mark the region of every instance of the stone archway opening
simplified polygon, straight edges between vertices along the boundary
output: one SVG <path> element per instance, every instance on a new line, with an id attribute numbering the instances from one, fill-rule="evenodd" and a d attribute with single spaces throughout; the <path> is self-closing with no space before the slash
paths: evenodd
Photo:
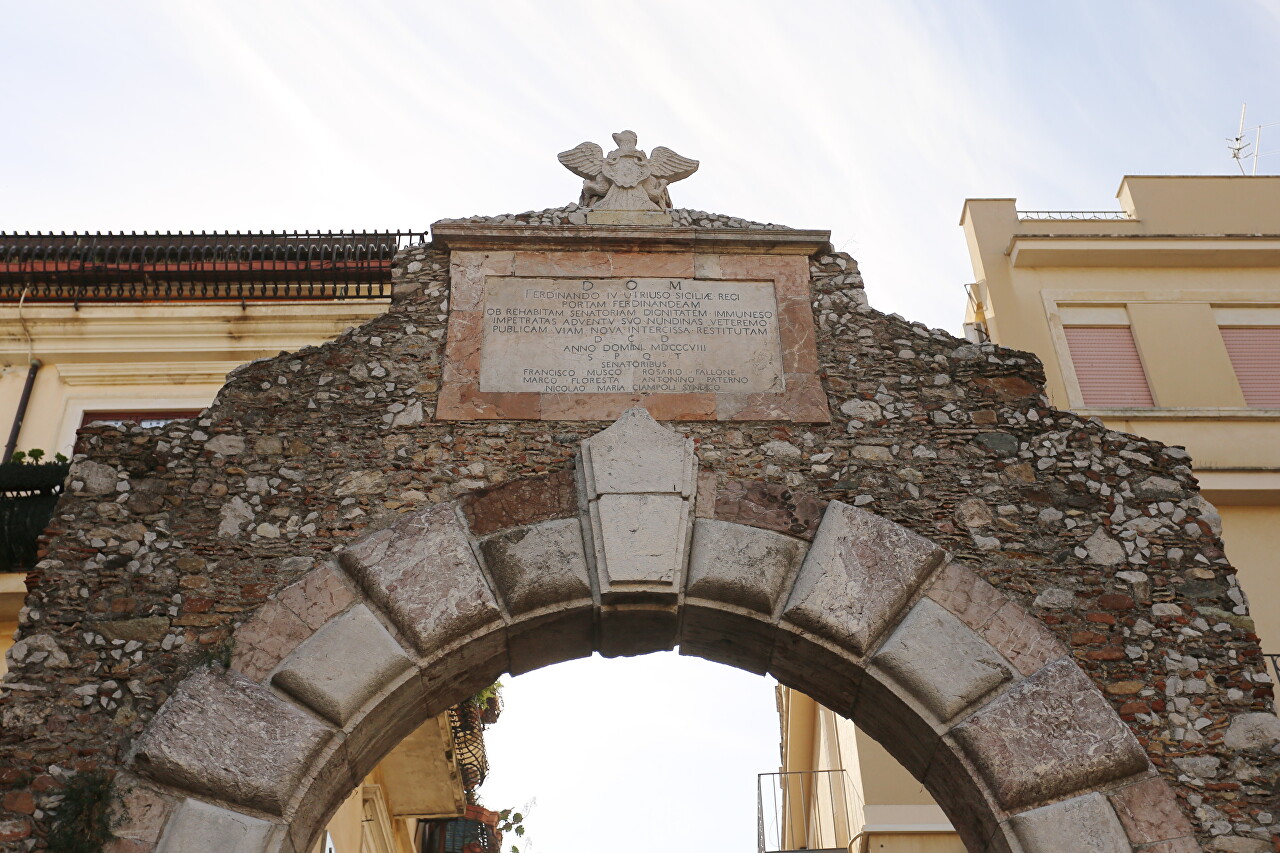
<path id="1" fill-rule="evenodd" d="M 611 427 L 584 441 L 575 478 L 560 474 L 479 492 L 411 514 L 353 544 L 272 599 L 238 630 L 231 668 L 203 667 L 184 681 L 133 746 L 134 798 L 148 806 L 150 836 L 136 839 L 163 851 L 194 849 L 212 838 L 235 849 L 307 851 L 342 798 L 387 751 L 422 722 L 509 672 L 516 674 L 598 652 L 610 657 L 673 649 L 779 679 L 852 720 L 885 747 L 938 801 L 971 851 L 1121 850 L 1143 843 L 1141 833 L 1162 832 L 1172 841 L 1191 833 L 1171 795 L 1128 728 L 1053 636 L 1027 612 L 926 539 L 874 513 L 831 501 L 814 527 L 790 534 L 721 517 L 700 503 L 690 441 L 633 409 Z"/>

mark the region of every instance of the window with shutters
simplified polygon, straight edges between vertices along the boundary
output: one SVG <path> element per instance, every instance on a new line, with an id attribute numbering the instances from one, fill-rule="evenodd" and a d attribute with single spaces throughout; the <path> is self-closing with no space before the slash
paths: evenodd
<path id="1" fill-rule="evenodd" d="M 1220 331 L 1248 407 L 1280 409 L 1280 327 L 1221 327 Z"/>
<path id="2" fill-rule="evenodd" d="M 1064 326 L 1071 357 L 1082 395 L 1084 406 L 1104 408 L 1129 408 L 1152 407 L 1154 403 L 1143 366 L 1130 328 L 1126 326 Z"/>

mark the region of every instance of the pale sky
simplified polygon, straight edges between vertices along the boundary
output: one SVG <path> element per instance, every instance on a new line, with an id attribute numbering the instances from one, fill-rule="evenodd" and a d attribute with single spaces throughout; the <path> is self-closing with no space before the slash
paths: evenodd
<path id="1" fill-rule="evenodd" d="M 671 188 L 675 205 L 833 232 L 833 242 L 860 260 L 873 306 L 958 332 L 970 268 L 958 220 L 965 197 L 1016 197 L 1023 209 L 1116 209 L 1115 192 L 1124 174 L 1239 174 L 1225 149 L 1246 100 L 1252 124 L 1280 121 L 1280 2 L 906 2 L 655 1 L 647 2 L 234 2 L 47 2 L 0 0 L 0 230 L 425 229 L 435 219 L 556 207 L 577 199 L 580 182 L 556 163 L 555 153 L 625 128 L 636 131 L 645 150 L 661 144 L 702 162 L 699 173 Z M 490 731 L 495 775 L 483 793 L 495 808 L 538 798 L 529 823 L 535 853 L 654 850 L 749 851 L 755 846 L 754 775 L 777 767 L 777 729 L 771 685 L 764 679 L 671 656 L 637 661 L 571 663 L 509 682 L 506 717 Z M 1280 126 L 1264 135 L 1264 150 L 1280 150 Z M 1279 155 L 1261 160 L 1259 173 L 1280 173 Z"/>

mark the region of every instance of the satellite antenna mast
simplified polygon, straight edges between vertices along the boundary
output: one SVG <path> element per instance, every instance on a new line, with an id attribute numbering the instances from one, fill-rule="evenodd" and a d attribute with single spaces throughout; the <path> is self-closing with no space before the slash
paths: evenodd
<path id="1" fill-rule="evenodd" d="M 1258 158 L 1280 153 L 1280 149 L 1268 152 L 1261 152 L 1262 131 L 1266 128 L 1280 126 L 1280 122 L 1257 125 L 1251 128 L 1254 136 L 1253 142 L 1245 142 L 1245 126 L 1247 103 L 1243 103 L 1237 136 L 1227 140 L 1231 157 L 1236 160 L 1242 175 L 1251 174 L 1245 171 L 1244 161 L 1249 159 L 1253 160 L 1251 173 L 1253 177 L 1257 175 Z M 1252 147 L 1252 153 L 1246 150 Z"/>

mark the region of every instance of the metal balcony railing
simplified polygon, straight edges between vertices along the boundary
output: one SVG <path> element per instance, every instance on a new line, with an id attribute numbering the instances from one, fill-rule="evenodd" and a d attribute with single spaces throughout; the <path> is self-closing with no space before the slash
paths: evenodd
<path id="1" fill-rule="evenodd" d="M 1019 221 L 1034 220 L 1071 221 L 1130 221 L 1134 218 L 1126 211 L 1028 211 L 1018 210 L 1017 214 Z"/>
<path id="2" fill-rule="evenodd" d="M 468 802 L 475 805 L 475 791 L 485 779 L 489 769 L 483 734 L 484 724 L 481 718 L 482 711 L 469 701 L 449 709 L 448 716 L 456 759 Z"/>
<path id="3" fill-rule="evenodd" d="M 62 463 L 50 462 L 39 464 L 24 464 L 10 463 L 0 464 L 0 572 L 17 572 L 32 569 L 36 562 L 39 538 L 51 518 L 70 466 Z"/>
<path id="4" fill-rule="evenodd" d="M 1266 658 L 1271 670 L 1270 674 L 1273 680 L 1273 684 L 1280 684 L 1280 653 L 1264 653 L 1264 658 Z"/>
<path id="5" fill-rule="evenodd" d="M 391 290 L 391 261 L 399 249 L 426 241 L 427 234 L 413 231 L 341 232 L 175 233 L 71 233 L 0 233 L 0 302 L 71 303 L 202 301 L 330 300 L 390 297 Z"/>
<path id="6" fill-rule="evenodd" d="M 783 853 L 803 850 L 812 853 L 846 853 L 853 834 L 855 804 L 861 800 L 845 770 L 824 770 L 758 774 L 758 853 Z"/>

